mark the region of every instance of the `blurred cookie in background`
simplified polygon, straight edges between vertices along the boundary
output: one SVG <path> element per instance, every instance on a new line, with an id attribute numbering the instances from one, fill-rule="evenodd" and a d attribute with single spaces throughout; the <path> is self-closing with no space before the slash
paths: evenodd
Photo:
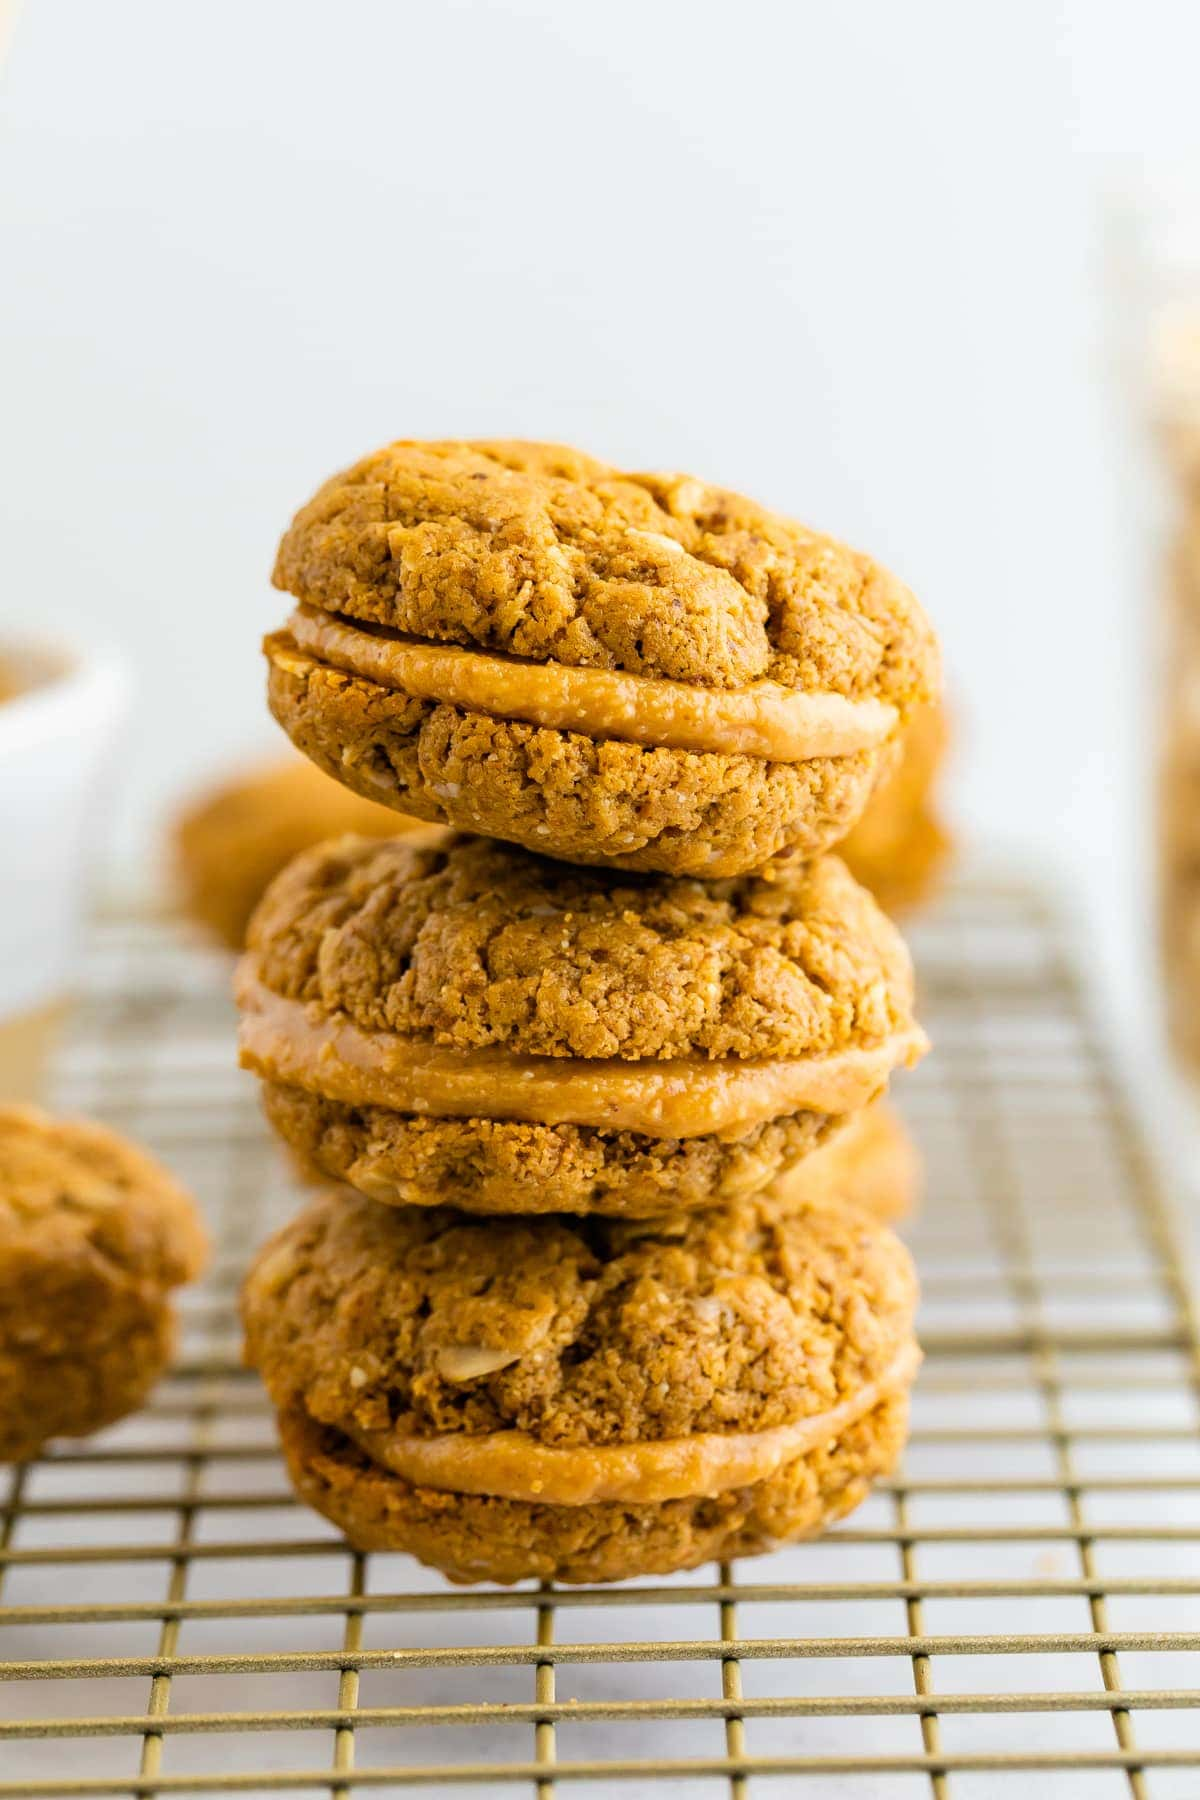
<path id="1" fill-rule="evenodd" d="M 767 1189 L 767 1197 L 784 1211 L 803 1205 L 848 1205 L 860 1207 L 882 1222 L 893 1223 L 912 1215 L 919 1203 L 924 1174 L 921 1154 L 897 1112 L 885 1101 L 880 1099 L 857 1114 L 810 1157 L 796 1163 Z"/>
<path id="2" fill-rule="evenodd" d="M 1170 1047 L 1183 1069 L 1194 1078 L 1200 1074 L 1200 883 L 1200 509 L 1179 528 L 1173 551 L 1165 623 L 1158 781 L 1160 959 Z"/>
<path id="3" fill-rule="evenodd" d="M 0 1462 L 32 1458 L 50 1437 L 87 1435 L 139 1408 L 170 1359 L 178 1335 L 171 1291 L 198 1276 L 207 1261 L 207 1240 L 195 1204 L 166 1169 L 131 1141 L 91 1120 L 55 1118 L 33 1107 L 0 1106 Z"/>
<path id="4" fill-rule="evenodd" d="M 170 834 L 174 882 L 184 912 L 233 951 L 241 948 L 250 914 L 270 881 L 296 855 L 323 840 L 350 833 L 375 837 L 409 837 L 432 842 L 444 835 L 441 828 L 408 819 L 353 793 L 298 756 L 252 765 L 194 799 L 177 817 Z"/>
<path id="5" fill-rule="evenodd" d="M 953 851 L 953 840 L 938 815 L 935 785 L 944 760 L 949 737 L 945 710 L 935 703 L 914 711 L 904 732 L 897 760 L 877 785 L 862 818 L 837 849 L 857 879 L 870 889 L 886 912 L 903 912 L 927 902 L 941 884 Z"/>

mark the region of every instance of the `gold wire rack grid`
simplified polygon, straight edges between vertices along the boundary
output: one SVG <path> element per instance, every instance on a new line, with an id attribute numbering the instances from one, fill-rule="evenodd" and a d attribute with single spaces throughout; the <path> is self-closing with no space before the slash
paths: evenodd
<path id="1" fill-rule="evenodd" d="M 1046 902 L 1022 883 L 964 880 L 914 940 L 936 1052 L 902 1091 L 928 1165 L 929 1195 L 911 1234 L 923 1273 L 926 1356 L 905 1470 L 828 1538 L 753 1561 L 602 1589 L 456 1589 L 402 1556 L 356 1554 L 289 1495 L 257 1381 L 239 1368 L 233 1304 L 250 1249 L 297 1200 L 259 1116 L 253 1083 L 234 1069 L 227 966 L 163 926 L 113 919 L 96 931 L 78 1025 L 61 1061 L 58 1100 L 144 1137 L 196 1188 L 217 1230 L 220 1256 L 208 1285 L 187 1300 L 183 1358 L 148 1410 L 104 1435 L 12 1471 L 0 1525 L 0 1796 L 415 1794 L 651 1795 L 756 1800 L 805 1792 L 863 1800 L 1034 1796 L 1195 1800 L 1200 1788 L 1200 1360 L 1195 1316 L 1149 1156 L 1071 971 L 1067 932 Z"/>

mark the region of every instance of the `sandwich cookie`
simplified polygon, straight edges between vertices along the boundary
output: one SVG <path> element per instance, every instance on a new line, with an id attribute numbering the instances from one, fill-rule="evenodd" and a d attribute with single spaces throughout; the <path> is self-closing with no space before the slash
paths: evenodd
<path id="1" fill-rule="evenodd" d="M 935 694 L 940 676 L 935 638 L 910 591 L 869 558 L 738 495 L 682 475 L 627 474 L 568 448 L 532 442 L 396 442 L 333 478 L 296 517 L 280 544 L 273 580 L 298 602 L 285 627 L 266 640 L 271 710 L 300 750 L 359 793 L 418 817 L 509 840 L 570 861 L 720 878 L 759 868 L 783 849 L 809 857 L 834 845 L 857 820 L 912 708 Z"/>
<path id="2" fill-rule="evenodd" d="M 778 1212 L 748 1203 L 660 1224 L 593 1220 L 478 1220 L 449 1209 L 388 1209 L 345 1191 L 323 1194 L 262 1249 L 242 1293 L 247 1360 L 259 1370 L 278 1413 L 284 1452 L 298 1495 L 337 1524 L 357 1548 L 407 1551 L 458 1581 L 604 1581 L 687 1568 L 816 1534 L 851 1510 L 900 1455 L 919 1354 L 912 1329 L 917 1287 L 908 1254 L 888 1229 L 845 1207 Z"/>
<path id="3" fill-rule="evenodd" d="M 762 1190 L 884 1090 L 893 1071 L 917 1060 L 927 1043 L 913 1016 L 912 964 L 896 930 L 836 858 L 782 865 L 772 876 L 711 883 L 569 867 L 487 839 L 458 838 L 434 847 L 344 839 L 300 856 L 273 884 L 253 920 L 237 979 L 242 1064 L 263 1078 L 268 1117 L 302 1159 L 375 1199 L 397 1205 L 455 1204 L 465 1211 L 599 1213 L 642 1217 L 715 1205 Z"/>

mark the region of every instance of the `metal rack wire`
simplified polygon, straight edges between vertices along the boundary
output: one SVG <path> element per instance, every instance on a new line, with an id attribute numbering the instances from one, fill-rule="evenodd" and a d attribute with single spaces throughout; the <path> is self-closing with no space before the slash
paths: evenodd
<path id="1" fill-rule="evenodd" d="M 1195 1800 L 1200 1786 L 1200 1333 L 1147 1152 L 1079 995 L 1060 922 L 1034 892 L 983 880 L 964 882 L 914 938 L 936 1053 L 902 1091 L 929 1168 L 929 1197 L 912 1235 L 924 1276 L 926 1357 L 905 1471 L 827 1539 L 760 1560 L 607 1589 L 455 1589 L 403 1557 L 355 1554 L 289 1496 L 258 1385 L 238 1367 L 233 1295 L 250 1247 L 296 1202 L 285 1167 L 260 1122 L 252 1083 L 234 1070 L 224 963 L 141 921 L 111 921 L 95 936 L 79 1027 L 62 1060 L 59 1100 L 143 1136 L 197 1189 L 220 1237 L 216 1270 L 188 1302 L 182 1362 L 147 1411 L 101 1437 L 12 1472 L 0 1522 L 0 1797 L 436 1792 L 637 1793 L 758 1800 L 802 1791 L 862 1800 L 1039 1795 Z"/>

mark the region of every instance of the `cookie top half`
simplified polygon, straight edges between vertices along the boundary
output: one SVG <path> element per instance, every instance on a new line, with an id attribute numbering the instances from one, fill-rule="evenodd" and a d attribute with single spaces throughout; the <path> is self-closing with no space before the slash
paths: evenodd
<path id="1" fill-rule="evenodd" d="M 272 993 L 327 1014 L 343 1013 L 365 1030 L 398 1033 L 462 1052 L 500 1046 L 530 1055 L 592 1059 L 753 1058 L 795 1056 L 878 1042 L 912 1028 L 913 981 L 910 957 L 895 928 L 836 858 L 781 864 L 770 878 L 749 877 L 713 882 L 577 868 L 484 838 L 449 837 L 440 846 L 347 838 L 320 846 L 297 859 L 273 884 L 251 923 L 247 964 Z"/>
<path id="2" fill-rule="evenodd" d="M 903 712 L 937 688 L 938 656 L 932 632 L 910 590 L 873 560 L 734 493 L 681 474 L 625 473 L 565 446 L 499 441 L 393 442 L 327 482 L 294 519 L 279 548 L 273 579 L 304 605 L 423 638 L 581 668 L 615 670 L 726 690 L 767 679 L 793 689 L 885 701 Z"/>
<path id="3" fill-rule="evenodd" d="M 745 1203 L 703 1215 L 637 1225 L 595 1220 L 477 1220 L 448 1209 L 386 1208 L 343 1190 L 320 1196 L 265 1247 L 246 1281 L 243 1299 L 248 1351 L 278 1406 L 300 1405 L 316 1420 L 356 1434 L 430 1435 L 518 1430 L 546 1445 L 605 1445 L 709 1433 L 761 1431 L 835 1408 L 871 1386 L 911 1380 L 916 1283 L 908 1253 L 891 1233 L 851 1208 L 809 1208 L 787 1215 Z"/>

